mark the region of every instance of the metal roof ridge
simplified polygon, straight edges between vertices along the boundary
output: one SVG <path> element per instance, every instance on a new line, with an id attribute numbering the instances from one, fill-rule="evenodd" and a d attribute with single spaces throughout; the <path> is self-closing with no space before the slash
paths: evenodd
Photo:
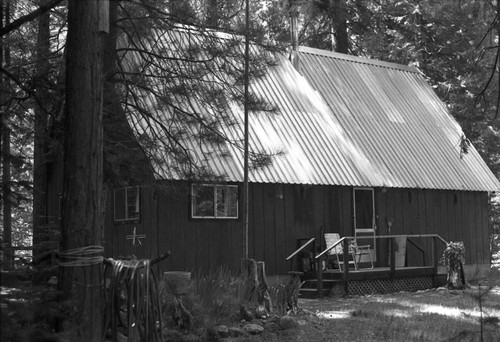
<path id="1" fill-rule="evenodd" d="M 299 46 L 296 51 L 300 52 L 318 55 L 335 58 L 358 63 L 371 65 L 393 69 L 401 70 L 414 73 L 421 74 L 420 70 L 414 67 L 408 66 L 401 64 L 394 63 L 363 57 L 345 54 L 331 51 L 314 48 L 303 46 Z"/>

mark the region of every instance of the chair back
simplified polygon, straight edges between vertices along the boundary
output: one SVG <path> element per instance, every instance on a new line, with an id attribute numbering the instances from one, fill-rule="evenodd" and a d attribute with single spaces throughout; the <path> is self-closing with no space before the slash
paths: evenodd
<path id="1" fill-rule="evenodd" d="M 325 233 L 324 235 L 327 248 L 331 246 L 340 240 L 340 235 L 337 233 Z M 330 255 L 337 254 L 342 254 L 343 252 L 343 248 L 342 244 L 338 244 L 328 252 Z"/>

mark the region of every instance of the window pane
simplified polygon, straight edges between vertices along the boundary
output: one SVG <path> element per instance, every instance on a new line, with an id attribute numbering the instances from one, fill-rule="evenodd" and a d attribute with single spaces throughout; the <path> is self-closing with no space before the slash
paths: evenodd
<path id="1" fill-rule="evenodd" d="M 237 186 L 217 186 L 217 217 L 224 217 L 237 218 L 238 214 L 237 190 Z"/>
<path id="2" fill-rule="evenodd" d="M 114 219 L 117 220 L 122 220 L 126 219 L 126 214 L 125 210 L 126 208 L 125 189 L 116 189 L 114 193 Z"/>
<path id="3" fill-rule="evenodd" d="M 192 200 L 193 204 L 192 213 L 193 217 L 214 217 L 214 196 L 215 186 L 193 185 L 192 190 L 193 188 Z"/>
<path id="4" fill-rule="evenodd" d="M 137 187 L 129 187 L 131 188 L 127 188 L 127 219 L 130 219 L 139 218 L 140 207 L 139 198 L 139 188 Z"/>

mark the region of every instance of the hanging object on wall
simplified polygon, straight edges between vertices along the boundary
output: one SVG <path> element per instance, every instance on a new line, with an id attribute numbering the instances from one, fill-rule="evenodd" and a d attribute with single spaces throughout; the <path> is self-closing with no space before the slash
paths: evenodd
<path id="1" fill-rule="evenodd" d="M 142 245 L 140 239 L 144 239 L 146 238 L 146 234 L 136 234 L 136 227 L 134 227 L 133 232 L 133 234 L 129 235 L 126 236 L 126 239 L 132 240 L 132 245 L 135 246 L 136 242 L 140 245 Z"/>

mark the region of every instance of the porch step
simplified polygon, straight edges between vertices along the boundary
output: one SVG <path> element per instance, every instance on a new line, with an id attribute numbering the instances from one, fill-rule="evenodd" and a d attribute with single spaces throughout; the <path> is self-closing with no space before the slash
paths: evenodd
<path id="1" fill-rule="evenodd" d="M 299 298 L 308 298 L 312 299 L 315 298 L 319 298 L 319 293 L 317 287 L 317 279 L 305 279 L 304 283 L 300 289 L 299 294 Z M 331 279 L 323 279 L 323 296 L 327 296 L 332 290 L 332 288 L 336 287 L 338 284 L 342 284 L 344 282 L 340 281 Z"/>

